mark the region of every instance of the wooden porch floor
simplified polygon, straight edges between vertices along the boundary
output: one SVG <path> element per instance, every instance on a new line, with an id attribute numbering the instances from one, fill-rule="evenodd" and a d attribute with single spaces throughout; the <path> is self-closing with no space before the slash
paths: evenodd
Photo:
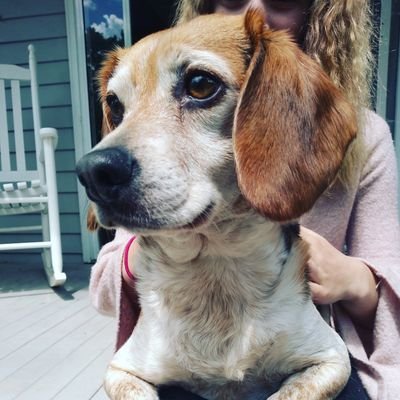
<path id="1" fill-rule="evenodd" d="M 88 290 L 90 266 L 84 264 L 64 267 L 68 277 L 63 288 L 52 290 L 48 286 L 40 265 L 17 266 L 13 265 L 0 265 L 0 400 L 45 400 L 49 399 L 64 400 L 102 400 L 107 398 L 102 387 L 102 380 L 106 366 L 112 356 L 115 334 L 115 321 L 111 318 L 99 315 L 90 304 Z"/>

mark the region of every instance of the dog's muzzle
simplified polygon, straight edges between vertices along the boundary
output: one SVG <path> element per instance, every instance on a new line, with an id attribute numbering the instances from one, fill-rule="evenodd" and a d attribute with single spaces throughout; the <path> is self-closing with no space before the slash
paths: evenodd
<path id="1" fill-rule="evenodd" d="M 106 149 L 92 151 L 81 158 L 77 164 L 76 170 L 79 180 L 86 190 L 88 197 L 100 206 L 110 206 L 120 197 L 123 192 L 127 190 L 134 180 L 134 176 L 138 176 L 139 168 L 138 163 L 123 147 L 115 147 Z"/>
<path id="2" fill-rule="evenodd" d="M 148 230 L 173 229 L 195 229 L 209 220 L 215 206 L 215 202 L 207 198 L 203 208 L 185 210 L 187 193 L 176 193 L 176 188 L 169 182 L 157 186 L 153 183 L 143 184 L 143 172 L 136 158 L 121 146 L 90 151 L 77 162 L 76 170 L 80 183 L 85 187 L 87 195 L 96 205 L 95 209 L 97 218 L 100 224 L 109 228 L 120 226 L 133 230 L 144 229 Z"/>

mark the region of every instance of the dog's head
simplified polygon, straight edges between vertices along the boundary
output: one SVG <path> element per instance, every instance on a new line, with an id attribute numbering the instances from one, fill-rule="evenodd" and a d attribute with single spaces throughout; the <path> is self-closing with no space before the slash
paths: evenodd
<path id="1" fill-rule="evenodd" d="M 101 96 L 108 133 L 96 147 L 79 161 L 77 168 L 79 179 L 86 188 L 89 197 L 96 205 L 96 216 L 103 226 L 122 226 L 135 231 L 194 227 L 213 219 L 220 209 L 231 207 L 242 195 L 257 210 L 268 218 L 279 221 L 295 219 L 310 209 L 316 200 L 335 178 L 350 143 L 355 136 L 357 127 L 355 114 L 340 92 L 318 66 L 297 47 L 285 32 L 271 31 L 264 24 L 263 16 L 254 10 L 243 16 L 212 15 L 199 17 L 189 23 L 147 37 L 131 48 L 118 50 L 110 55 L 100 74 Z"/>

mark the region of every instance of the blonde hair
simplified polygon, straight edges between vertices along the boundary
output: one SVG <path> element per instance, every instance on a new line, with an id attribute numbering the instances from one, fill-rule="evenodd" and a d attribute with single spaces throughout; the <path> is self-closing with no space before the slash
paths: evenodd
<path id="1" fill-rule="evenodd" d="M 371 86 L 374 64 L 371 49 L 371 42 L 373 38 L 372 19 L 368 0 L 314 0 L 311 5 L 303 47 L 306 53 L 318 62 L 338 87 L 342 89 L 359 114 L 359 131 L 363 128 L 364 121 L 363 117 L 365 108 L 369 108 L 371 104 Z M 180 0 L 177 10 L 176 19 L 177 23 L 188 21 L 199 15 L 213 12 L 213 0 Z M 342 182 L 348 182 L 352 180 L 352 171 L 355 164 L 363 154 L 362 138 L 360 134 L 348 154 L 339 175 Z"/>
<path id="2" fill-rule="evenodd" d="M 374 64 L 371 51 L 372 29 L 371 14 L 368 0 L 314 0 L 310 14 L 309 25 L 306 35 L 304 45 L 305 51 L 322 66 L 325 71 L 337 85 L 346 93 L 348 98 L 356 108 L 370 107 L 371 101 L 371 83 Z"/>

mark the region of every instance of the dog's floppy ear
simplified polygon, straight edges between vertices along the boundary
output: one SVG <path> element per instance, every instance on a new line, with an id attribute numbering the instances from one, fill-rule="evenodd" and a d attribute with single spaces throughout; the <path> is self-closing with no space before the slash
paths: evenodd
<path id="1" fill-rule="evenodd" d="M 249 10 L 245 17 L 245 29 L 251 44 L 251 59 L 241 91 L 235 115 L 234 132 L 234 149 L 240 188 L 243 194 L 254 208 L 267 217 L 279 221 L 283 221 L 297 218 L 310 209 L 316 200 L 335 178 L 349 145 L 356 135 L 357 127 L 357 120 L 354 112 L 341 93 L 316 63 L 303 53 L 285 32 L 272 31 L 265 27 L 263 15 L 254 10 Z"/>
<path id="2" fill-rule="evenodd" d="M 115 128 L 112 121 L 111 116 L 110 110 L 106 102 L 107 92 L 107 88 L 108 82 L 112 76 L 121 58 L 127 49 L 117 48 L 116 49 L 108 53 L 97 76 L 97 81 L 99 89 L 99 95 L 102 106 L 103 117 L 102 124 L 102 129 L 101 133 L 103 137 L 109 133 Z"/>
<path id="3" fill-rule="evenodd" d="M 99 90 L 99 95 L 102 107 L 103 116 L 102 118 L 101 137 L 104 137 L 114 129 L 108 106 L 106 105 L 107 85 L 115 69 L 124 50 L 122 49 L 118 48 L 107 54 L 107 55 L 97 76 L 97 82 Z M 92 206 L 90 203 L 87 214 L 87 227 L 89 231 L 95 231 L 99 228 L 99 224 Z"/>
<path id="4" fill-rule="evenodd" d="M 99 224 L 94 211 L 93 209 L 93 205 L 91 204 L 90 203 L 87 213 L 87 222 L 86 220 L 87 229 L 90 231 L 95 231 L 99 228 Z"/>

